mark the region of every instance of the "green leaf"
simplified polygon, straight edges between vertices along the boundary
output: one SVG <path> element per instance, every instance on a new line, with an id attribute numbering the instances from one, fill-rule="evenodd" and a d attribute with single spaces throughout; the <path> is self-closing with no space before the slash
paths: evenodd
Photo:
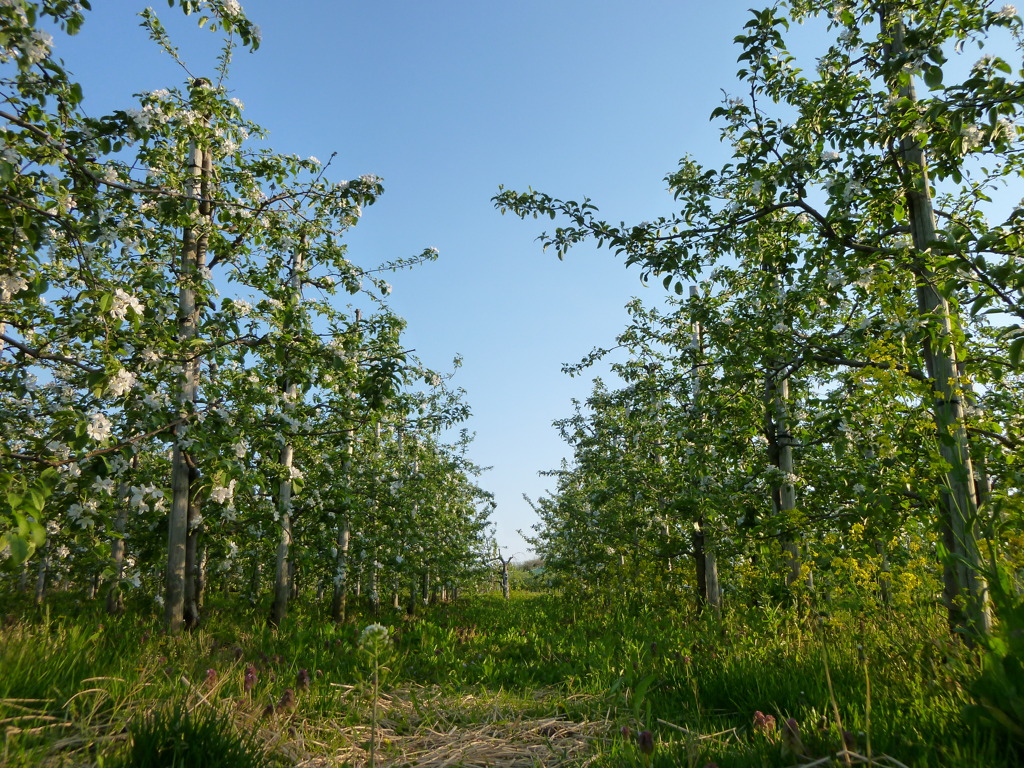
<path id="1" fill-rule="evenodd" d="M 32 543 L 36 548 L 42 547 L 45 543 L 46 539 L 46 532 L 44 527 L 39 523 L 35 521 L 30 521 L 30 527 L 29 536 Z"/>
<path id="2" fill-rule="evenodd" d="M 1011 341 L 1009 347 L 1009 354 L 1011 365 L 1016 368 L 1020 365 L 1022 350 L 1024 350 L 1024 336 L 1018 336 Z"/>
<path id="3" fill-rule="evenodd" d="M 23 506 L 27 512 L 36 517 L 40 514 L 45 504 L 45 496 L 40 490 L 34 487 L 31 487 L 27 489 L 23 498 Z"/>
<path id="4" fill-rule="evenodd" d="M 11 558 L 15 565 L 19 565 L 28 559 L 31 549 L 27 540 L 13 533 L 6 534 L 6 541 L 11 553 Z"/>

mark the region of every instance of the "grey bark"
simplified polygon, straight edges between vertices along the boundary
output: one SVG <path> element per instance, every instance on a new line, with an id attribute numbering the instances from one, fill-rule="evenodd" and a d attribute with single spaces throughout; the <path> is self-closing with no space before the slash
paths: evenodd
<path id="1" fill-rule="evenodd" d="M 44 602 L 46 587 L 46 578 L 48 570 L 49 561 L 48 554 L 44 551 L 39 559 L 37 571 L 34 600 L 36 605 L 40 605 Z"/>
<path id="2" fill-rule="evenodd" d="M 951 631 L 968 630 L 976 634 L 988 635 L 992 619 L 987 585 L 978 544 L 978 510 L 970 445 L 964 422 L 963 390 L 958 373 L 955 334 L 957 323 L 946 298 L 939 290 L 932 266 L 932 246 L 937 240 L 926 155 L 918 139 L 908 135 L 901 139 L 897 147 L 915 254 L 911 268 L 916 284 L 918 316 L 927 323 L 922 352 L 933 389 L 931 401 L 940 454 L 949 467 L 940 494 L 940 522 L 945 545 L 950 555 L 944 563 L 944 594 Z M 904 24 L 891 6 L 883 5 L 880 13 L 883 32 L 889 39 L 886 58 L 900 58 L 906 53 Z M 916 93 L 912 78 L 907 78 L 906 84 L 896 84 L 894 90 L 903 98 L 916 102 Z"/>
<path id="3" fill-rule="evenodd" d="M 351 535 L 351 508 L 346 508 L 341 511 L 341 516 L 337 537 L 337 554 L 336 554 L 331 613 L 332 619 L 336 622 L 344 622 L 346 614 L 349 583 L 349 554 Z M 344 466 L 346 482 L 352 483 L 353 458 L 356 438 L 356 423 L 353 417 L 347 448 L 347 459 Z M 361 310 L 357 309 L 355 313 L 356 330 L 358 335 L 361 321 Z M 379 439 L 379 421 L 377 427 Z"/>
<path id="4" fill-rule="evenodd" d="M 698 585 L 699 610 L 710 608 L 716 619 L 721 619 L 722 607 L 722 599 L 715 548 L 710 536 L 703 512 L 699 510 L 692 542 L 693 546 Z M 700 324 L 694 323 L 692 329 L 692 344 L 696 352 L 696 362 L 691 373 L 693 405 L 699 421 L 704 422 L 700 399 L 701 383 L 699 374 L 700 361 L 703 351 L 703 342 Z M 697 286 L 691 286 L 689 293 L 691 299 L 697 295 Z"/>
<path id="5" fill-rule="evenodd" d="M 114 522 L 115 535 L 111 541 L 111 563 L 113 574 L 112 582 L 107 592 L 106 603 L 106 609 L 109 614 L 118 614 L 124 611 L 124 605 L 121 587 L 124 569 L 125 545 L 124 536 L 127 519 L 127 506 L 122 498 L 122 505 Z"/>
<path id="6" fill-rule="evenodd" d="M 188 429 L 182 424 L 175 427 L 175 441 L 172 457 L 172 501 L 168 519 L 168 556 L 165 587 L 165 629 L 170 634 L 179 634 L 185 622 L 186 582 L 186 554 L 191 486 L 190 457 L 180 443 Z M 195 287 L 200 269 L 204 266 L 207 234 L 205 225 L 210 213 L 204 188 L 208 186 L 206 174 L 210 164 L 205 152 L 193 141 L 189 150 L 187 194 L 193 199 L 192 213 L 200 219 L 199 228 L 186 227 L 183 234 L 183 245 L 179 281 L 178 339 L 183 349 L 196 336 L 200 316 Z M 200 367 L 198 357 L 192 357 L 184 362 L 178 401 L 185 412 L 193 412 L 198 393 Z"/>
<path id="7" fill-rule="evenodd" d="M 290 552 L 292 541 L 292 507 L 293 485 L 291 475 L 294 459 L 294 443 L 289 439 L 282 448 L 279 461 L 284 473 L 279 485 L 278 510 L 281 530 L 276 556 L 274 594 L 268 623 L 276 628 L 285 620 L 291 588 L 291 573 Z M 294 301 L 301 302 L 302 294 L 302 274 L 304 267 L 304 242 L 293 254 L 291 285 Z M 284 411 L 288 412 L 294 409 L 294 402 L 298 395 L 297 383 L 289 382 L 284 389 L 285 396 Z"/>

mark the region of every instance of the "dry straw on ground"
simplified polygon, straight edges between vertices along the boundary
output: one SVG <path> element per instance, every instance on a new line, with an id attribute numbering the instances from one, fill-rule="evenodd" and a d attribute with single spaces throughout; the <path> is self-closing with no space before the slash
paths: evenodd
<path id="1" fill-rule="evenodd" d="M 524 702 L 497 694 L 446 696 L 436 689 L 406 689 L 381 697 L 381 709 L 385 714 L 378 726 L 377 765 L 383 767 L 416 766 L 420 768 L 472 768 L 488 766 L 499 768 L 538 768 L 542 766 L 585 766 L 594 761 L 597 743 L 607 738 L 610 728 L 607 722 L 574 722 L 562 716 L 530 716 L 523 714 Z M 326 768 L 343 765 L 368 766 L 370 727 L 366 725 L 346 727 L 342 733 L 320 740 L 306 727 L 305 756 L 295 761 L 302 768 Z M 274 746 L 295 759 L 298 745 L 294 739 Z M 528 711 L 544 708 L 539 698 L 524 708 Z M 329 741 L 336 747 L 328 755 L 320 751 Z M 325 727 L 321 722 L 313 730 Z"/>

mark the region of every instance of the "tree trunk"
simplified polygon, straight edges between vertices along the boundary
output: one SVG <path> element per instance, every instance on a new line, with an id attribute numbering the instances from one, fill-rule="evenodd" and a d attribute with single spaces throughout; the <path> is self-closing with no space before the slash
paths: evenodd
<path id="1" fill-rule="evenodd" d="M 209 556 L 209 551 L 206 545 L 206 537 L 200 537 L 198 544 L 198 552 L 196 560 L 195 583 L 194 588 L 196 607 L 201 610 L 204 604 L 207 581 L 207 572 Z"/>
<path id="2" fill-rule="evenodd" d="M 897 146 L 916 257 L 910 266 L 916 283 L 918 315 L 928 326 L 922 335 L 923 355 L 933 390 L 931 402 L 940 454 L 948 466 L 940 497 L 940 525 L 948 555 L 944 563 L 944 594 L 951 630 L 986 635 L 991 631 L 991 612 L 977 536 L 978 511 L 970 446 L 964 423 L 963 393 L 958 374 L 955 343 L 956 322 L 947 300 L 939 290 L 931 262 L 931 246 L 937 240 L 926 155 L 920 143 L 908 134 Z M 891 39 L 886 51 L 887 57 L 902 56 L 906 52 L 903 23 L 890 6 L 883 5 L 880 13 L 883 32 Z M 904 84 L 896 83 L 893 89 L 901 97 L 916 103 L 916 91 L 911 78 Z"/>
<path id="3" fill-rule="evenodd" d="M 36 605 L 41 605 L 44 601 L 45 597 L 46 579 L 48 568 L 49 560 L 48 556 L 44 550 L 38 564 L 37 571 L 34 600 Z"/>
<path id="4" fill-rule="evenodd" d="M 699 512 L 696 522 L 696 528 L 693 540 L 698 586 L 699 611 L 709 607 L 717 619 L 721 619 L 722 603 L 716 555 L 714 549 L 713 542 L 709 542 L 708 531 L 703 512 Z M 693 407 L 701 423 L 705 421 L 700 405 L 701 382 L 699 373 L 703 347 L 701 327 L 699 323 L 693 323 L 692 332 L 692 344 L 696 352 L 696 362 L 691 373 Z M 691 286 L 689 292 L 691 299 L 697 296 L 697 286 Z"/>
<path id="5" fill-rule="evenodd" d="M 338 530 L 337 552 L 333 582 L 333 591 L 331 613 L 334 622 L 342 622 L 346 619 L 348 584 L 348 562 L 351 534 L 347 512 Z"/>
<path id="6" fill-rule="evenodd" d="M 291 474 L 294 460 L 294 443 L 290 437 L 282 448 L 279 462 L 284 473 L 279 486 L 278 510 L 281 529 L 276 559 L 274 597 L 268 622 L 272 627 L 278 627 L 284 621 L 292 585 L 291 580 L 290 548 L 292 541 L 292 506 L 293 482 Z M 302 300 L 302 276 L 304 265 L 304 241 L 293 254 L 291 282 L 292 299 L 298 307 Z M 283 409 L 286 413 L 293 410 L 298 394 L 297 383 L 289 382 L 284 387 L 285 401 Z"/>
<path id="7" fill-rule="evenodd" d="M 773 514 L 781 526 L 780 539 L 784 559 L 785 585 L 789 591 L 798 583 L 801 571 L 800 553 L 795 533 L 792 529 L 792 513 L 796 508 L 796 490 L 793 481 L 794 476 L 793 439 L 790 429 L 790 422 L 788 410 L 789 386 L 788 378 L 782 375 L 782 362 L 775 360 L 770 364 L 775 370 L 769 370 L 766 379 L 765 428 L 768 445 L 769 463 L 777 468 L 780 476 L 772 492 Z"/>
<path id="8" fill-rule="evenodd" d="M 375 545 L 372 555 L 372 560 L 370 564 L 370 570 L 369 597 L 372 610 L 375 616 L 378 614 L 380 606 L 379 581 L 379 564 L 377 560 L 377 548 Z"/>
<path id="9" fill-rule="evenodd" d="M 257 556 L 253 561 L 253 567 L 250 575 L 249 588 L 249 597 L 253 602 L 257 601 L 261 592 L 261 587 L 262 565 Z"/>
<path id="10" fill-rule="evenodd" d="M 417 578 L 414 574 L 410 574 L 409 579 L 409 595 L 406 609 L 408 614 L 412 615 L 416 613 L 417 603 L 417 595 L 418 589 Z"/>
<path id="11" fill-rule="evenodd" d="M 891 605 L 891 585 L 890 578 L 891 570 L 888 556 L 885 545 L 880 538 L 876 538 L 874 543 L 876 554 L 880 557 L 879 575 L 878 579 L 879 597 L 882 605 L 887 608 Z"/>
<path id="12" fill-rule="evenodd" d="M 280 481 L 279 498 L 279 507 L 280 537 L 276 554 L 275 576 L 272 605 L 268 623 L 274 627 L 280 626 L 286 615 L 290 591 L 289 574 L 289 556 L 292 539 L 291 512 L 291 493 L 292 487 L 290 478 Z M 289 443 L 282 449 L 280 462 L 287 472 L 292 466 L 293 445 Z"/>
<path id="13" fill-rule="evenodd" d="M 185 601 L 183 615 L 184 627 L 189 630 L 197 628 L 200 622 L 199 608 L 197 600 L 197 592 L 198 546 L 202 531 L 201 512 L 201 499 L 198 491 L 199 483 L 198 472 L 195 467 L 191 467 L 189 483 L 191 489 L 187 523 L 185 575 Z"/>
<path id="14" fill-rule="evenodd" d="M 172 501 L 168 521 L 168 556 L 165 592 L 165 629 L 170 634 L 178 634 L 184 625 L 186 594 L 186 548 L 190 499 L 190 458 L 181 444 L 188 430 L 187 424 L 180 424 L 174 428 L 175 440 L 172 457 Z M 197 333 L 200 315 L 195 286 L 205 261 L 206 230 L 195 231 L 191 226 L 184 229 L 180 276 L 178 326 L 178 340 L 183 351 Z M 209 205 L 205 200 L 207 156 L 197 143 L 192 142 L 189 154 L 189 180 L 186 192 L 195 202 L 195 210 L 201 217 L 209 217 Z M 192 357 L 185 360 L 180 386 L 179 399 L 182 409 L 190 414 L 194 409 L 198 393 L 200 368 L 198 357 Z"/>
<path id="15" fill-rule="evenodd" d="M 127 518 L 127 506 L 122 499 L 122 506 L 114 522 L 115 535 L 111 541 L 111 566 L 113 574 L 112 582 L 107 592 L 106 603 L 106 610 L 108 614 L 119 614 L 123 612 L 124 606 L 121 584 L 123 578 L 125 549 L 124 535 Z"/>

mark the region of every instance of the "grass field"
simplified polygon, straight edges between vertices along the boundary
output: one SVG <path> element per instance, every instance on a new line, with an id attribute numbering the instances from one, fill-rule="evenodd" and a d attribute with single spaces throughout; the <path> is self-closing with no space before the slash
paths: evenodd
<path id="1" fill-rule="evenodd" d="M 0 640 L 0 717 L 5 731 L 0 760 L 3 766 L 286 766 L 626 766 L 777 766 L 865 764 L 896 766 L 1015 766 L 1019 759 L 1002 733 L 971 718 L 969 688 L 981 672 L 978 653 L 949 636 L 939 612 L 863 617 L 852 611 L 758 609 L 725 617 L 719 627 L 661 604 L 634 608 L 571 603 L 554 594 L 520 594 L 507 601 L 487 594 L 427 608 L 414 618 L 398 612 L 359 616 L 337 626 L 300 602 L 282 630 L 266 629 L 262 607 L 242 614 L 209 607 L 204 627 L 179 639 L 163 636 L 158 616 L 135 613 L 113 618 L 92 607 L 55 604 L 24 620 L 7 619 Z M 361 630 L 372 622 L 388 627 L 389 639 L 374 651 L 359 643 Z"/>

